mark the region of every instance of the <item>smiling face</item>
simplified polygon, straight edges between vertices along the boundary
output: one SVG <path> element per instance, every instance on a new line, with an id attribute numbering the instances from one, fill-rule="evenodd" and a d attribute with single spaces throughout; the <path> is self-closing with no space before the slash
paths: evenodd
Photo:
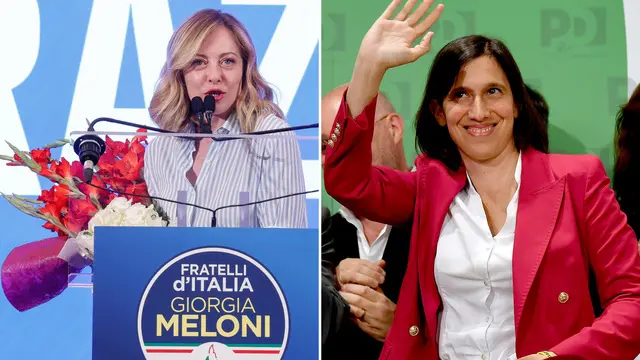
<path id="1" fill-rule="evenodd" d="M 494 58 L 487 56 L 482 56 L 469 62 L 460 72 L 449 93 L 443 101 L 443 105 L 435 113 L 438 123 L 442 126 L 447 126 L 450 136 L 459 149 L 463 160 L 470 160 L 476 162 L 481 162 L 493 159 L 506 152 L 517 151 L 513 134 L 514 120 L 517 116 L 517 111 L 509 83 L 504 72 Z"/>
<path id="2" fill-rule="evenodd" d="M 219 26 L 208 35 L 202 43 L 196 56 L 189 67 L 184 71 L 184 76 L 187 92 L 190 99 L 197 96 L 203 98 L 209 94 L 213 95 L 216 102 L 215 115 L 223 119 L 227 119 L 230 113 L 234 110 L 236 100 L 242 86 L 243 68 L 243 62 L 239 47 L 231 31 L 223 26 Z"/>

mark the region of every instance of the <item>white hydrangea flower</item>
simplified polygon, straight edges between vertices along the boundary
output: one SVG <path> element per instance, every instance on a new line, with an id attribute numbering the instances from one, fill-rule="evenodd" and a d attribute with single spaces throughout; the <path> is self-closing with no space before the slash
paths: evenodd
<path id="1" fill-rule="evenodd" d="M 117 197 L 110 202 L 106 209 L 110 209 L 117 212 L 122 213 L 124 213 L 127 209 L 131 207 L 131 200 L 129 200 L 123 197 Z"/>
<path id="2" fill-rule="evenodd" d="M 87 231 L 83 231 L 78 234 L 74 240 L 76 244 L 80 251 L 80 255 L 93 261 L 94 257 L 94 240 L 93 233 Z"/>
<path id="3" fill-rule="evenodd" d="M 106 208 L 97 212 L 89 222 L 89 230 L 82 232 L 74 239 L 80 249 L 83 256 L 93 260 L 93 248 L 94 250 L 93 236 L 96 226 L 153 226 L 166 227 L 168 225 L 156 211 L 153 205 L 147 207 L 140 203 L 134 204 L 125 198 L 119 197 L 112 200 Z"/>

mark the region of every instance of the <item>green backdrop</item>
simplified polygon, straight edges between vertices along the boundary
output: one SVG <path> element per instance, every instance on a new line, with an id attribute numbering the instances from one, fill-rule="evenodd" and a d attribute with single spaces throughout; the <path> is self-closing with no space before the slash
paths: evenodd
<path id="1" fill-rule="evenodd" d="M 458 37 L 475 33 L 496 37 L 504 41 L 514 54 L 525 80 L 544 95 L 550 107 L 550 147 L 552 152 L 567 153 L 593 153 L 601 158 L 610 174 L 613 164 L 613 145 L 615 115 L 620 105 L 626 101 L 628 84 L 623 0 L 443 0 L 445 11 L 435 26 L 431 52 L 416 62 L 388 71 L 381 88 L 388 96 L 405 121 L 405 134 L 404 141 L 408 161 L 411 166 L 416 155 L 415 145 L 414 116 L 420 102 L 429 68 L 436 53 L 448 42 Z M 389 0 L 322 0 L 322 94 L 349 80 L 362 37 L 388 4 Z M 340 205 L 327 195 L 323 187 L 322 203 L 334 212 Z"/>

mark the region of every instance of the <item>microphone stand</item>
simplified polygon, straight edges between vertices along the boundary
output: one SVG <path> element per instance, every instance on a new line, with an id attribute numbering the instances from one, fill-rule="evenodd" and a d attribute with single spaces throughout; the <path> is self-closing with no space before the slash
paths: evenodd
<path id="1" fill-rule="evenodd" d="M 125 121 L 115 119 L 106 117 L 101 117 L 92 121 L 89 126 L 87 132 L 94 131 L 95 124 L 102 122 L 114 123 L 127 126 L 138 128 L 142 128 L 147 130 L 154 131 L 162 133 L 176 133 L 176 132 L 149 126 L 137 124 Z"/>

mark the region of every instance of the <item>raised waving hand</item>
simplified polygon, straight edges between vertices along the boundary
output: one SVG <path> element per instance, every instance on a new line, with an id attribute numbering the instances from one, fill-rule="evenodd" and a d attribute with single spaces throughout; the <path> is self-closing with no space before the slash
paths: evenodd
<path id="1" fill-rule="evenodd" d="M 347 96 L 347 100 L 351 114 L 358 115 L 377 93 L 383 76 L 387 69 L 416 61 L 430 50 L 433 32 L 424 33 L 434 24 L 441 14 L 444 8 L 442 4 L 438 5 L 428 14 L 429 8 L 433 5 L 433 0 L 423 0 L 416 9 L 417 0 L 408 0 L 400 11 L 393 18 L 393 15 L 403 0 L 393 0 L 387 8 L 371 27 L 363 39 L 361 44 Z M 413 43 L 421 38 L 420 42 L 414 46 Z"/>

